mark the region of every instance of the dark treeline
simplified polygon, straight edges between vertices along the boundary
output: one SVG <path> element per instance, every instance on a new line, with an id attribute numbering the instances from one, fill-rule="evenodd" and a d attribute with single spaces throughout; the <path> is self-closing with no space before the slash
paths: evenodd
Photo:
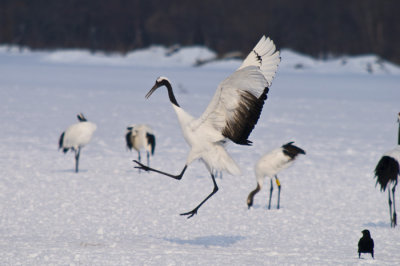
<path id="1" fill-rule="evenodd" d="M 333 55 L 375 53 L 386 59 L 400 63 L 400 0 L 261 0 L 207 0 L 195 1 L 173 0 L 0 0 L 0 43 L 26 46 L 36 49 L 61 48 L 87 48 L 93 50 L 116 51 L 125 52 L 154 44 L 171 45 L 175 44 L 188 45 L 198 44 L 207 46 L 220 53 L 235 51 L 248 51 L 263 34 L 270 36 L 280 48 L 289 48 L 318 57 L 323 57 Z"/>

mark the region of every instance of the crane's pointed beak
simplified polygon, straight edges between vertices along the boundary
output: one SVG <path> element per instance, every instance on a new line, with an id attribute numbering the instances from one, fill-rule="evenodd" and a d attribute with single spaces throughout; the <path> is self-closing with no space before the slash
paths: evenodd
<path id="1" fill-rule="evenodd" d="M 155 84 L 151 89 L 146 95 L 145 98 L 147 99 L 151 96 L 154 91 L 160 87 L 160 85 L 156 82 Z"/>

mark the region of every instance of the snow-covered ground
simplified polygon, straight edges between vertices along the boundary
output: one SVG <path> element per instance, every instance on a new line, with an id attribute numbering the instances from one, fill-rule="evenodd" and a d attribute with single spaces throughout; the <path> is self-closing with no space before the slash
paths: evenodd
<path id="1" fill-rule="evenodd" d="M 172 81 L 179 104 L 194 115 L 200 115 L 207 105 L 219 83 L 240 65 L 240 61 L 217 61 L 194 68 L 195 61 L 216 57 L 214 53 L 201 47 L 186 48 L 166 57 L 167 48 L 154 47 L 122 56 L 76 51 L 32 52 L 0 47 L 0 256 L 2 265 L 279 265 L 296 264 L 319 265 L 347 265 L 358 264 L 397 265 L 400 261 L 400 228 L 390 228 L 387 195 L 374 186 L 373 170 L 383 152 L 397 144 L 397 114 L 400 110 L 400 68 L 383 61 L 372 55 L 319 61 L 287 50 L 282 51 L 282 61 L 257 126 L 250 137 L 255 145 L 248 147 L 231 144 L 227 148 L 242 170 L 242 176 L 225 175 L 217 180 L 220 190 L 190 220 L 178 214 L 193 209 L 213 188 L 212 182 L 203 163 L 191 164 L 181 182 L 153 173 L 138 173 L 131 161 L 138 155 L 126 149 L 124 137 L 126 126 L 135 123 L 147 123 L 153 127 L 157 138 L 156 152 L 151 162 L 153 167 L 177 174 L 182 169 L 189 149 L 182 136 L 165 90 L 158 90 L 148 101 L 144 97 L 159 75 L 167 76 Z M 279 175 L 282 183 L 281 209 L 266 210 L 269 182 L 255 198 L 254 209 L 247 210 L 246 200 L 248 193 L 255 188 L 254 164 L 262 154 L 289 141 L 294 141 L 308 153 Z M 74 173 L 74 157 L 57 150 L 60 133 L 74 122 L 79 111 L 99 126 L 91 143 L 82 150 L 79 174 Z M 367 227 L 375 242 L 375 261 L 367 254 L 358 259 L 357 242 Z M 272 199 L 276 206 L 276 189 Z"/>

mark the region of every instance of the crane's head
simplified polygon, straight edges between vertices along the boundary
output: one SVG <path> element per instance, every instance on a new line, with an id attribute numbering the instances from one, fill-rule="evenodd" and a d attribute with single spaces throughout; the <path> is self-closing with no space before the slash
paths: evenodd
<path id="1" fill-rule="evenodd" d="M 135 129 L 136 125 L 134 124 L 130 125 L 127 127 L 128 132 L 129 131 L 133 131 Z"/>
<path id="2" fill-rule="evenodd" d="M 154 91 L 160 87 L 164 86 L 167 88 L 168 92 L 169 98 L 172 104 L 177 105 L 175 106 L 179 107 L 179 105 L 177 102 L 173 92 L 171 84 L 168 78 L 164 77 L 158 77 L 154 85 L 151 90 L 147 93 L 145 97 L 148 98 L 151 96 Z"/>
<path id="3" fill-rule="evenodd" d="M 168 88 L 169 87 L 171 87 L 170 82 L 168 78 L 164 77 L 160 76 L 162 77 L 157 78 L 157 79 L 154 85 L 151 89 L 146 95 L 146 96 L 144 97 L 149 98 L 154 91 L 160 87 L 165 86 Z"/>
<path id="4" fill-rule="evenodd" d="M 138 130 L 135 124 L 128 126 L 127 129 L 127 133 L 129 133 L 133 136 L 139 135 L 138 134 Z"/>

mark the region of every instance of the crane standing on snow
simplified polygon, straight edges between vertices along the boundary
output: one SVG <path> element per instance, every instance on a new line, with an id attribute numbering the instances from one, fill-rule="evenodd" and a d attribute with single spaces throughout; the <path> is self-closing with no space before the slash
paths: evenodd
<path id="1" fill-rule="evenodd" d="M 71 148 L 75 153 L 75 172 L 78 173 L 78 169 L 80 153 L 81 148 L 90 142 L 93 134 L 97 127 L 94 123 L 88 122 L 82 113 L 78 113 L 77 117 L 80 122 L 72 125 L 65 130 L 61 135 L 59 141 L 59 149 L 62 149 L 65 154 Z"/>
<path id="2" fill-rule="evenodd" d="M 270 209 L 271 205 L 271 200 L 273 189 L 273 183 L 272 179 L 275 178 L 276 183 L 278 187 L 278 194 L 277 209 L 281 208 L 280 207 L 280 200 L 281 184 L 278 178 L 277 174 L 284 169 L 288 167 L 292 164 L 299 154 L 305 154 L 304 150 L 292 144 L 295 142 L 289 142 L 281 147 L 273 150 L 260 158 L 256 165 L 255 170 L 257 185 L 256 189 L 250 192 L 247 199 L 247 204 L 249 209 L 253 205 L 254 195 L 260 191 L 263 185 L 265 177 L 270 177 L 270 189 L 268 209 Z"/>
<path id="3" fill-rule="evenodd" d="M 155 143 L 155 137 L 152 130 L 149 126 L 142 124 L 139 125 L 131 125 L 127 127 L 127 132 L 125 136 L 127 146 L 130 150 L 135 149 L 138 153 L 138 161 L 141 162 L 141 157 L 140 150 L 144 149 L 147 153 L 147 166 L 150 166 L 150 154 L 153 155 L 154 153 L 156 141 Z"/>
<path id="4" fill-rule="evenodd" d="M 159 77 L 151 90 L 147 94 L 145 98 L 149 98 L 156 89 L 162 86 L 167 87 L 169 99 L 177 115 L 185 139 L 191 148 L 185 164 L 180 174 L 174 175 L 148 167 L 137 161 L 137 168 L 149 171 L 153 171 L 180 180 L 189 164 L 198 159 L 204 162 L 212 178 L 214 189 L 200 204 L 191 211 L 180 214 L 185 215 L 189 218 L 196 214 L 199 208 L 212 196 L 219 190 L 214 175 L 215 171 L 224 170 L 232 174 L 240 174 L 240 169 L 226 151 L 224 145 L 227 139 L 241 145 L 250 145 L 251 141 L 247 139 L 259 119 L 264 103 L 267 98 L 267 93 L 274 77 L 280 61 L 279 53 L 270 39 L 263 36 L 238 69 L 226 79 L 220 83 L 213 98 L 203 114 L 197 120 L 180 107 L 174 95 L 170 81 L 165 77 Z"/>
<path id="5" fill-rule="evenodd" d="M 398 115 L 399 130 L 398 133 L 398 144 L 395 148 L 391 150 L 386 152 L 382 157 L 378 163 L 375 169 L 375 177 L 377 178 L 376 185 L 379 183 L 381 187 L 381 191 L 385 191 L 388 187 L 388 200 L 390 213 L 391 227 L 395 227 L 397 224 L 397 216 L 395 206 L 395 191 L 398 181 L 398 177 L 400 174 L 400 112 Z M 391 191 L 392 193 L 393 202 L 392 202 L 391 197 Z M 393 203 L 393 213 L 392 210 L 392 203 Z M 389 188 L 392 184 L 392 189 Z"/>

